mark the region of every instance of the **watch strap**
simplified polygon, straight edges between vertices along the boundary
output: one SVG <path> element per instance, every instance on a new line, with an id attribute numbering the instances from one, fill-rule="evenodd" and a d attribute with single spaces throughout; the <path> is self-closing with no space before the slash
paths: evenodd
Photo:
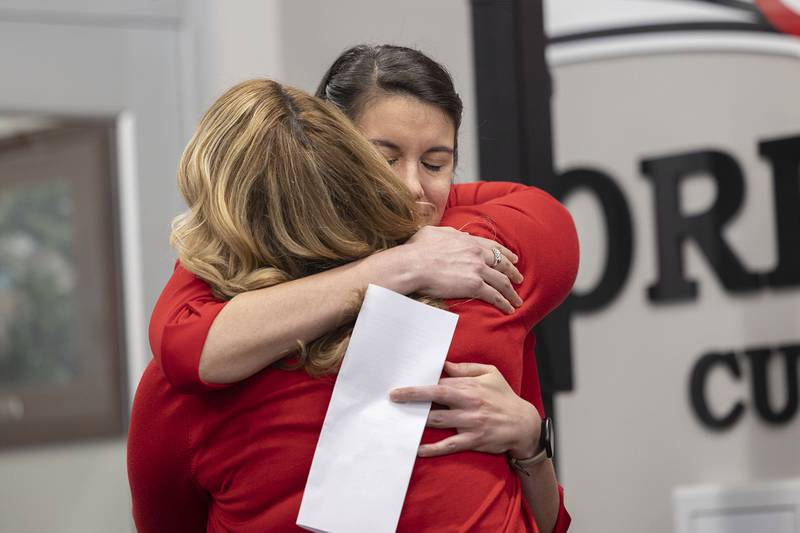
<path id="1" fill-rule="evenodd" d="M 513 468 L 527 476 L 531 475 L 529 468 L 542 462 L 549 458 L 546 449 L 542 449 L 539 453 L 529 458 L 519 459 L 510 456 L 510 463 Z"/>
<path id="2" fill-rule="evenodd" d="M 539 441 L 537 447 L 540 451 L 531 457 L 520 459 L 510 456 L 509 460 L 512 467 L 530 477 L 529 468 L 553 457 L 552 438 L 552 420 L 548 416 L 542 420 L 541 424 Z"/>

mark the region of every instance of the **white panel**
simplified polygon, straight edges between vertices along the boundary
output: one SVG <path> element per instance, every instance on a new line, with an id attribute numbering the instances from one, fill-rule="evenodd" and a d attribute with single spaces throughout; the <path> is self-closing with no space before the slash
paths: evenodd
<path id="1" fill-rule="evenodd" d="M 673 497 L 674 519 L 674 533 L 798 533 L 800 522 L 800 480 L 786 480 L 733 487 L 717 486 L 682 487 L 675 490 Z"/>
<path id="2" fill-rule="evenodd" d="M 734 513 L 724 512 L 717 514 L 702 515 L 692 518 L 691 522 L 691 533 L 751 533 L 755 532 L 764 533 L 796 533 L 796 525 L 795 514 L 789 511 L 773 510 L 749 510 L 745 509 Z"/>
<path id="3" fill-rule="evenodd" d="M 586 63 L 604 59 L 671 53 L 676 54 L 695 54 L 699 52 L 722 52 L 755 55 L 800 57 L 800 48 L 796 39 L 776 34 L 749 34 L 731 31 L 716 31 L 712 33 L 675 32 L 665 33 L 654 33 L 599 40 L 593 39 L 562 43 L 548 47 L 547 58 L 551 67 L 563 66 L 571 64 Z"/>
<path id="4" fill-rule="evenodd" d="M 746 11 L 700 1 L 660 0 L 545 0 L 545 24 L 547 34 L 551 37 L 557 37 L 561 35 L 613 28 L 654 24 L 707 21 L 705 22 L 755 22 L 755 17 Z"/>
<path id="5" fill-rule="evenodd" d="M 797 288 L 758 291 L 748 295 L 734 295 L 724 290 L 703 256 L 693 244 L 686 246 L 687 276 L 700 282 L 698 300 L 657 306 L 649 301 L 646 292 L 657 276 L 657 249 L 653 189 L 640 170 L 640 160 L 660 155 L 704 149 L 725 150 L 738 160 L 746 179 L 745 204 L 725 232 L 729 242 L 747 267 L 761 272 L 774 266 L 776 259 L 774 218 L 770 167 L 758 155 L 759 140 L 800 134 L 800 110 L 795 101 L 800 81 L 800 60 L 795 56 L 763 53 L 750 54 L 706 47 L 691 53 L 620 54 L 554 66 L 554 140 L 556 165 L 560 172 L 577 166 L 597 168 L 610 174 L 625 194 L 634 223 L 634 251 L 630 277 L 614 303 L 597 313 L 576 315 L 571 319 L 576 390 L 556 397 L 562 459 L 559 466 L 577 531 L 664 532 L 670 529 L 670 494 L 676 485 L 707 482 L 733 483 L 800 475 L 800 415 L 784 426 L 766 426 L 752 409 L 749 367 L 745 363 L 740 381 L 724 372 L 714 373 L 707 389 L 712 409 L 729 408 L 731 402 L 742 398 L 748 408 L 740 424 L 726 432 L 711 432 L 699 424 L 688 402 L 688 382 L 691 368 L 701 355 L 712 350 L 743 350 L 748 347 L 800 341 L 800 293 Z M 590 238 L 597 233 L 580 203 L 575 203 L 583 264 L 602 260 L 602 240 Z M 784 379 L 773 382 L 782 393 Z"/>

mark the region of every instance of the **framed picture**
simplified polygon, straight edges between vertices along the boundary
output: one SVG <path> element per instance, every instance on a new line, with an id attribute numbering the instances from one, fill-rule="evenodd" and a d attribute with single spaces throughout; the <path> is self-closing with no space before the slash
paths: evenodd
<path id="1" fill-rule="evenodd" d="M 50 441 L 115 435 L 124 433 L 126 419 L 125 362 L 115 182 L 112 170 L 114 161 L 113 122 L 100 120 L 63 120 L 0 114 L 0 446 L 18 446 Z"/>

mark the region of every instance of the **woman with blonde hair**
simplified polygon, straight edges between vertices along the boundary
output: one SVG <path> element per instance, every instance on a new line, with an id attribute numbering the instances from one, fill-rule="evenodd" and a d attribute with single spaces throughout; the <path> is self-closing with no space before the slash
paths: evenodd
<path id="1" fill-rule="evenodd" d="M 178 180 L 189 209 L 176 225 L 173 236 L 183 268 L 204 281 L 219 300 L 266 287 L 275 287 L 357 261 L 407 242 L 425 222 L 413 196 L 372 146 L 336 108 L 301 92 L 266 80 L 254 80 L 232 87 L 205 114 L 181 161 Z M 272 366 L 239 383 L 211 393 L 189 395 L 177 393 L 156 361 L 148 366 L 137 391 L 132 414 L 128 458 L 134 517 L 139 531 L 294 531 L 297 511 L 334 381 L 352 326 L 352 317 L 338 328 L 310 342 L 280 365 Z M 451 365 L 473 361 L 494 365 L 518 394 L 525 370 L 523 348 L 530 327 L 569 290 L 575 274 L 577 247 L 571 219 L 559 204 L 535 189 L 537 213 L 525 212 L 531 197 L 445 210 L 441 224 L 469 228 L 476 235 L 495 238 L 520 257 L 517 266 L 525 279 L 517 289 L 523 301 L 513 315 L 474 299 L 449 306 L 461 316 L 448 357 Z M 527 496 L 528 489 L 502 454 L 469 451 L 416 461 L 398 531 L 538 531 Z M 548 254 L 558 254 L 571 269 L 555 296 L 532 281 L 538 265 L 527 251 L 549 244 L 537 238 L 546 224 L 572 241 Z M 437 440 L 448 432 L 429 428 L 422 440 Z"/>

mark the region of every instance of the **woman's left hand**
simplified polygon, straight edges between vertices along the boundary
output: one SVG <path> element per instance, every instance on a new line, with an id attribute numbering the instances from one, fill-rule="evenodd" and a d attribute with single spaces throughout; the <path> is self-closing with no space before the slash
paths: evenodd
<path id="1" fill-rule="evenodd" d="M 432 409 L 427 420 L 427 427 L 456 429 L 458 433 L 435 443 L 420 446 L 418 453 L 419 457 L 431 457 L 469 450 L 498 454 L 508 452 L 519 458 L 531 457 L 537 452 L 541 419 L 536 407 L 519 397 L 511 388 L 495 366 L 475 363 L 457 363 L 445 362 L 445 371 L 448 377 L 441 378 L 437 385 L 399 388 L 390 392 L 391 401 L 400 402 L 429 401 L 446 406 L 448 409 Z"/>

